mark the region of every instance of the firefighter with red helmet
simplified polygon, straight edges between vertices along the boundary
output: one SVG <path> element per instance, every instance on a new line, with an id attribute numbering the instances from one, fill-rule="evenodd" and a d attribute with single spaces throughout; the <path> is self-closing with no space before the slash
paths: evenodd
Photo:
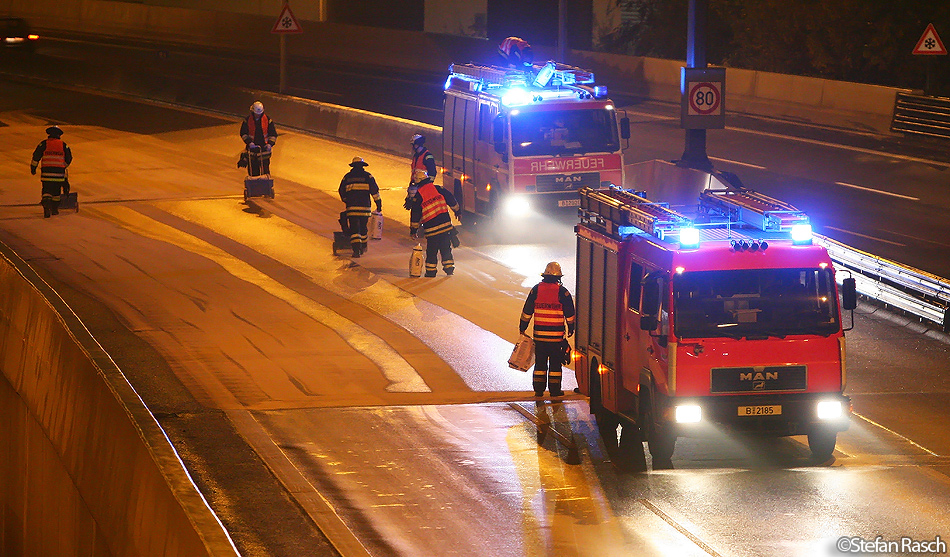
<path id="1" fill-rule="evenodd" d="M 243 156 L 239 166 L 243 166 L 247 162 L 249 176 L 255 176 L 270 175 L 269 166 L 273 147 L 276 143 L 278 134 L 274 123 L 264 112 L 264 106 L 259 100 L 250 105 L 250 113 L 242 123 L 240 135 L 246 146 L 246 161 Z"/>
<path id="2" fill-rule="evenodd" d="M 568 337 L 574 335 L 575 325 L 575 306 L 571 294 L 561 283 L 562 274 L 560 265 L 556 262 L 549 262 L 542 274 L 542 281 L 532 288 L 525 302 L 519 328 L 520 333 L 524 334 L 533 315 L 534 319 L 533 336 L 536 356 L 533 377 L 533 385 L 535 396 L 542 396 L 547 385 L 552 396 L 558 397 L 564 394 L 561 388 L 562 366 L 565 361 L 563 345 L 565 341 L 565 323 Z"/>
<path id="3" fill-rule="evenodd" d="M 67 178 L 67 168 L 72 161 L 72 154 L 70 149 L 61 138 L 64 131 L 54 124 L 46 129 L 48 138 L 40 142 L 34 151 L 31 162 L 31 174 L 36 175 L 37 167 L 41 167 L 42 197 L 41 203 L 44 210 L 44 219 L 57 214 L 61 195 L 69 192 L 69 186 Z"/>
<path id="4" fill-rule="evenodd" d="M 524 69 L 533 65 L 533 53 L 530 44 L 525 40 L 515 36 L 511 36 L 504 39 L 498 46 L 497 52 L 502 61 L 502 65 L 507 65 L 519 69 Z"/>
<path id="5" fill-rule="evenodd" d="M 420 227 L 424 229 L 426 241 L 425 277 L 436 277 L 438 262 L 441 256 L 443 270 L 448 275 L 453 275 L 455 266 L 452 251 L 455 230 L 451 220 L 449 209 L 458 215 L 460 208 L 453 194 L 442 187 L 434 184 L 432 179 L 423 169 L 414 172 L 416 191 L 406 200 L 410 207 L 410 237 L 415 238 Z"/>
<path id="6" fill-rule="evenodd" d="M 382 212 L 382 204 L 376 179 L 364 168 L 369 165 L 361 157 L 355 156 L 349 165 L 353 169 L 345 174 L 339 187 L 339 196 L 346 205 L 347 228 L 350 232 L 350 239 L 354 258 L 358 258 L 367 251 L 368 243 L 368 222 L 371 216 L 371 203 L 375 202 L 377 212 Z"/>

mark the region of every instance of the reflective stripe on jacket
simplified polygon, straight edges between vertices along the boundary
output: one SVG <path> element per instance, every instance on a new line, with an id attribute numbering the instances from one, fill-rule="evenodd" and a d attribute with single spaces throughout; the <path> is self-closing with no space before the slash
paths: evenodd
<path id="1" fill-rule="evenodd" d="M 538 294 L 534 306 L 534 339 L 544 341 L 559 341 L 564 338 L 565 328 L 564 324 L 565 320 L 563 308 L 559 295 L 561 285 L 557 283 L 543 283 L 538 284 Z"/>
<path id="2" fill-rule="evenodd" d="M 65 143 L 60 139 L 50 138 L 46 140 L 46 148 L 42 155 L 41 164 L 41 181 L 64 181 L 66 174 L 66 154 Z"/>

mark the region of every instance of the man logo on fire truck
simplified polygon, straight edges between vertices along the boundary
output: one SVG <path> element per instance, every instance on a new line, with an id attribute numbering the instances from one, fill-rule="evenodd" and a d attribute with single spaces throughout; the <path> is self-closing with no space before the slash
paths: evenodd
<path id="1" fill-rule="evenodd" d="M 528 64 L 514 68 L 473 64 L 453 64 L 446 82 L 443 124 L 443 186 L 455 195 L 462 208 L 463 220 L 479 215 L 491 217 L 501 213 L 517 217 L 519 210 L 548 207 L 575 207 L 579 205 L 577 188 L 622 185 L 624 181 L 622 141 L 630 138 L 629 119 L 620 117 L 604 86 L 596 85 L 593 72 L 551 61 L 543 64 Z"/>

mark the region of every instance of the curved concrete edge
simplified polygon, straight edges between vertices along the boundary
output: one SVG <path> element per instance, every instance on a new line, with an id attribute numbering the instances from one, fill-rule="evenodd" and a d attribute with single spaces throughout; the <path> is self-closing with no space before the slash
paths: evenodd
<path id="1" fill-rule="evenodd" d="M 68 306 L 34 270 L 5 245 L 0 242 L 0 291 L 5 292 L 0 302 L 0 414 L 12 427 L 0 429 L 0 447 L 5 449 L 0 464 L 2 513 L 0 517 L 0 555 L 147 555 L 192 557 L 204 555 L 225 556 L 239 555 L 231 539 L 191 479 L 161 427 L 119 369 Z"/>

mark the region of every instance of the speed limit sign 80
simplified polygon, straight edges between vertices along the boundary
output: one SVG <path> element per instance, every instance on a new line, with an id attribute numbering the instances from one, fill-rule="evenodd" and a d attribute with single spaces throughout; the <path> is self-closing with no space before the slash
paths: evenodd
<path id="1" fill-rule="evenodd" d="M 682 127 L 688 129 L 697 129 L 720 128 L 724 127 L 724 96 L 725 74 L 724 68 L 682 68 L 683 72 L 681 85 L 682 95 L 682 106 L 681 115 Z"/>

